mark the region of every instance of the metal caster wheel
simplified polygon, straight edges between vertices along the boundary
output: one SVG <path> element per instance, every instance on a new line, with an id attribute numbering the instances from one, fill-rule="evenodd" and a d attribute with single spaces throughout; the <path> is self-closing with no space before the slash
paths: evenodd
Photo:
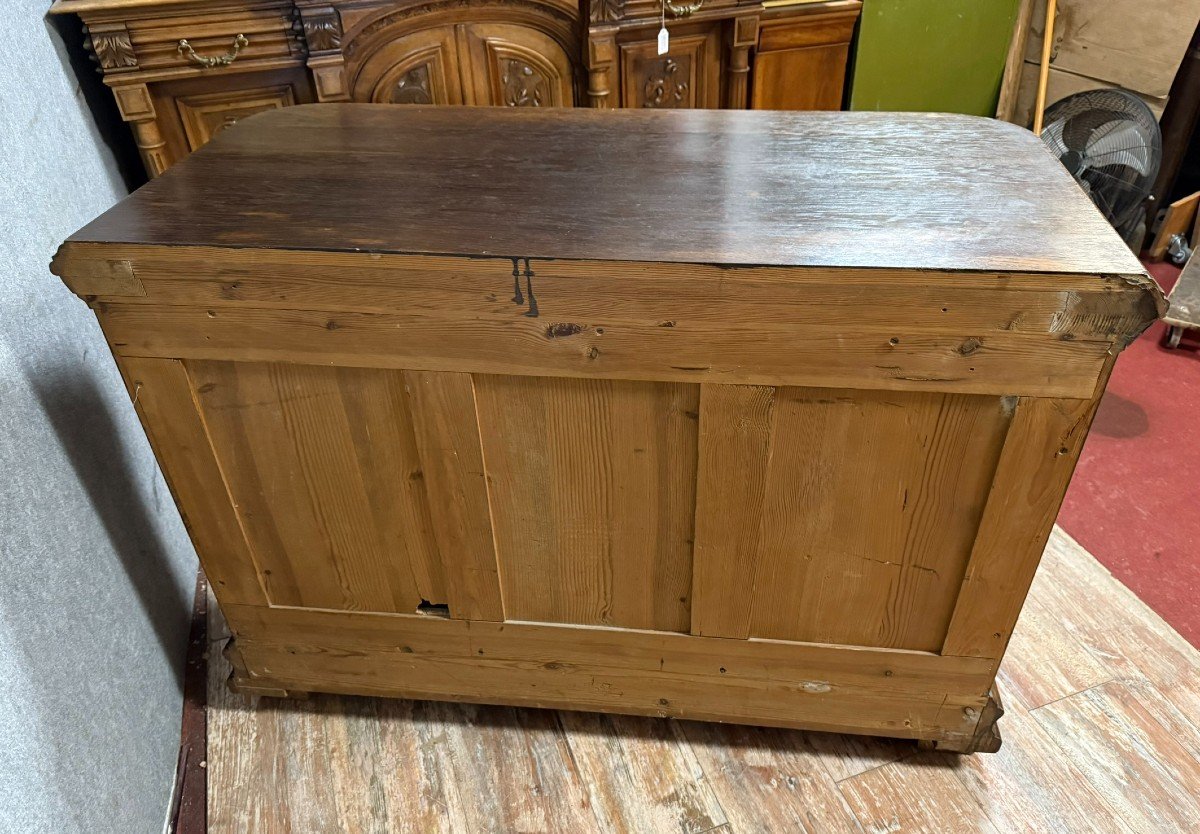
<path id="1" fill-rule="evenodd" d="M 1167 348 L 1174 349 L 1179 347 L 1183 333 L 1183 328 L 1176 326 L 1170 326 L 1164 338 L 1164 344 Z"/>

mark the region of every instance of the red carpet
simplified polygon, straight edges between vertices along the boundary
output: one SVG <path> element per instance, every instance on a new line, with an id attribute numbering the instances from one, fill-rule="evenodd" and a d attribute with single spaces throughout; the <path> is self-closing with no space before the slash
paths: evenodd
<path id="1" fill-rule="evenodd" d="M 1160 321 L 1120 355 L 1058 519 L 1060 525 L 1126 585 L 1194 645 L 1200 646 L 1200 353 L 1193 349 L 1168 350 L 1159 345 L 1165 327 Z M 1170 265 L 1154 264 L 1147 266 L 1166 291 L 1173 285 L 1180 270 Z"/>

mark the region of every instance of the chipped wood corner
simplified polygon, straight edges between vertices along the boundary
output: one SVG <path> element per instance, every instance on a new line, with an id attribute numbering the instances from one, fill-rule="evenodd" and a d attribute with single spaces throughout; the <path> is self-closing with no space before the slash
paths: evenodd
<path id="1" fill-rule="evenodd" d="M 1146 272 L 1142 272 L 1105 275 L 1105 280 L 1119 282 L 1128 288 L 1138 292 L 1138 299 L 1135 303 L 1136 318 L 1134 326 L 1127 331 L 1119 335 L 1116 344 L 1117 351 L 1122 350 L 1134 341 L 1152 324 L 1166 315 L 1168 308 L 1168 303 L 1165 295 L 1155 279 Z"/>
<path id="2" fill-rule="evenodd" d="M 970 754 L 979 752 L 990 753 L 999 752 L 1002 742 L 998 727 L 998 721 L 1005 713 L 997 690 L 993 687 L 987 694 L 985 703 L 977 712 L 977 719 L 972 732 L 951 741 L 936 740 L 932 742 L 922 742 L 920 746 L 947 752 Z M 967 708 L 966 713 L 969 717 L 974 708 Z"/>
<path id="3" fill-rule="evenodd" d="M 96 245 L 75 243 L 68 240 L 60 246 L 50 263 L 50 272 L 61 278 L 71 291 L 91 305 L 96 297 L 147 297 L 147 291 L 136 274 L 132 260 L 104 257 L 104 248 Z"/>
<path id="4" fill-rule="evenodd" d="M 226 684 L 230 691 L 238 694 L 256 697 L 268 697 L 301 700 L 307 699 L 308 692 L 275 686 L 271 682 L 259 679 L 248 669 L 237 644 L 237 636 L 230 636 L 222 649 L 222 654 L 232 667 Z"/>

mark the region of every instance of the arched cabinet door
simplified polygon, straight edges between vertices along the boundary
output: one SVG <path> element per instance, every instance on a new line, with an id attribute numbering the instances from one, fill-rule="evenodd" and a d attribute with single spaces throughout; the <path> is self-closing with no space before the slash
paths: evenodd
<path id="1" fill-rule="evenodd" d="M 459 105 L 468 103 L 461 82 L 455 26 L 443 26 L 418 31 L 390 40 L 366 59 L 355 76 L 352 92 L 352 100 L 376 103 L 414 104 L 446 104 Z"/>
<path id="2" fill-rule="evenodd" d="M 497 23 L 461 24 L 461 42 L 467 54 L 462 57 L 464 91 L 469 89 L 470 103 L 481 105 L 545 107 L 573 106 L 575 102 L 571 62 L 562 46 L 554 39 L 542 32 L 526 26 Z"/>

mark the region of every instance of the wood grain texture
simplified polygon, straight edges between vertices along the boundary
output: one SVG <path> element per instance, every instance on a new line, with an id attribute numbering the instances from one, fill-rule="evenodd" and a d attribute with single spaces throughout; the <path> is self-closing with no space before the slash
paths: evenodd
<path id="1" fill-rule="evenodd" d="M 413 613 L 422 598 L 445 601 L 446 592 L 415 440 L 411 410 L 402 374 L 397 372 L 261 363 L 194 362 L 188 368 L 197 390 L 197 401 L 215 442 L 271 604 L 404 613 Z"/>
<path id="2" fill-rule="evenodd" d="M 419 370 L 643 380 L 919 390 L 1090 398 L 1112 343 L 999 333 L 981 337 L 917 333 L 897 336 L 878 331 L 857 331 L 852 324 L 836 329 L 727 323 L 715 326 L 610 321 L 606 323 L 546 322 L 528 318 L 508 304 L 505 319 L 476 319 L 468 329 L 450 320 L 416 314 L 273 310 L 239 306 L 223 310 L 137 304 L 103 304 L 96 310 L 115 350 L 121 355 L 272 362 L 284 361 Z"/>
<path id="3" fill-rule="evenodd" d="M 701 388 L 697 501 L 693 577 L 692 634 L 703 636 L 749 637 L 752 607 L 745 592 L 753 587 L 761 541 L 768 461 L 773 433 L 774 388 L 747 386 L 705 385 Z M 731 517 L 719 512 L 719 508 L 737 506 L 740 511 Z"/>
<path id="4" fill-rule="evenodd" d="M 216 457 L 206 428 L 194 401 L 193 385 L 183 364 L 173 360 L 127 360 L 117 363 L 146 432 L 209 580 L 227 602 L 243 604 L 267 604 L 267 595 L 260 581 L 261 573 L 255 570 L 254 554 L 248 548 L 240 520 L 235 511 L 221 467 Z"/>
<path id="5" fill-rule="evenodd" d="M 729 414 L 701 412 L 701 436 L 706 439 L 705 420 L 711 419 L 719 432 L 732 425 L 746 434 L 747 442 L 717 446 L 702 468 L 713 480 L 712 492 L 702 492 L 696 514 L 713 520 L 697 534 L 695 633 L 732 637 L 752 636 L 800 641 L 935 650 L 942 646 L 1008 423 L 1007 405 L 997 398 L 857 393 L 852 399 L 835 390 L 782 388 L 775 391 L 749 388 Z M 728 524 L 717 508 L 726 505 L 744 507 L 740 526 Z M 771 422 L 763 421 L 757 402 L 759 391 L 767 391 Z M 746 490 L 727 497 L 721 490 Z M 871 523 L 861 523 L 865 511 Z"/>
<path id="6" fill-rule="evenodd" d="M 411 398 L 416 445 L 424 465 L 424 476 L 430 504 L 433 534 L 443 558 L 446 597 L 452 618 L 500 621 L 505 618 L 500 587 L 472 380 L 469 375 L 411 371 L 404 373 L 406 390 Z"/>
<path id="7" fill-rule="evenodd" d="M 1141 273 L 1136 260 L 1066 173 L 1027 131 L 995 121 L 932 114 L 812 113 L 705 111 L 599 113 L 591 110 L 467 109 L 324 104 L 285 108 L 246 119 L 77 233 L 70 240 L 133 243 L 565 258 L 746 264 L 974 270 L 1002 269 L 1084 273 Z M 687 209 L 687 236 L 660 214 L 663 193 Z M 621 167 L 577 164 L 600 147 Z M 444 177 L 442 165 L 455 158 L 456 177 Z M 229 207 L 218 214 L 207 209 L 213 203 Z"/>
<path id="8" fill-rule="evenodd" d="M 210 821 L 214 833 L 341 829 L 454 831 L 511 829 L 513 820 L 525 820 L 527 830 L 618 831 L 696 830 L 705 818 L 722 831 L 886 831 L 943 832 L 959 825 L 970 831 L 1113 832 L 1185 831 L 1200 814 L 1200 782 L 1179 752 L 1195 743 L 1196 725 L 1168 700 L 1200 677 L 1200 654 L 1060 531 L 1055 531 L 1030 594 L 1034 604 L 1056 611 L 1075 641 L 1063 643 L 1061 631 L 1027 628 L 1027 652 L 1017 655 L 1022 629 L 1004 666 L 1005 680 L 1029 676 L 1017 665 L 1043 657 L 1076 667 L 1076 651 L 1129 679 L 1095 689 L 1059 690 L 1059 702 L 1031 710 L 1006 686 L 1005 744 L 997 755 L 961 757 L 916 752 L 911 742 L 712 724 L 527 710 L 319 695 L 304 703 L 246 699 L 224 688 L 229 667 L 215 651 L 210 669 Z M 220 610 L 210 606 L 212 639 L 222 640 Z M 1137 768 L 1138 780 L 1122 780 L 1126 768 Z"/>
<path id="9" fill-rule="evenodd" d="M 166 361 L 184 372 L 173 403 L 183 449 L 209 445 L 217 478 L 170 462 L 209 493 L 179 503 L 243 528 L 226 564 L 257 597 L 221 596 L 239 639 L 230 654 L 238 690 L 255 695 L 332 691 L 727 721 L 920 739 L 944 750 L 995 749 L 993 680 L 1114 355 L 1161 310 L 1158 288 L 1093 227 L 1094 210 L 1031 137 L 988 123 L 932 116 L 650 115 L 478 112 L 326 107 L 288 109 L 236 126 L 62 247 L 52 267 L 93 306 L 117 359 Z M 1078 682 L 1063 662 L 1021 692 L 1031 701 Z M 504 29 L 455 27 L 455 42 L 501 51 Z M 504 824 L 547 826 L 562 810 L 534 802 Z M 688 227 L 664 223 L 652 200 L 668 194 L 688 209 Z M 219 193 L 230 212 L 197 211 Z M 677 812 L 688 819 L 725 827 L 719 816 Z M 986 160 L 965 173 L 954 151 Z M 546 141 L 551 152 L 533 156 L 522 143 Z M 747 11 L 742 41 L 758 31 Z M 689 31 L 715 32 L 702 15 Z M 990 168 L 1001 155 L 1016 174 Z"/>
<path id="10" fill-rule="evenodd" d="M 1197 820 L 1196 787 L 1200 782 L 1200 760 L 1196 759 L 1197 733 L 1193 726 L 1183 738 L 1172 732 L 1171 721 L 1163 722 L 1157 715 L 1161 702 L 1155 691 L 1122 681 L 1111 681 L 1036 710 L 1037 721 L 1056 737 L 1076 739 L 1073 761 L 1089 780 L 1121 806 L 1125 820 L 1134 831 L 1187 831 Z M 1143 799 L 1153 795 L 1152 803 Z"/>
<path id="11" fill-rule="evenodd" d="M 601 380 L 549 380 L 525 377 L 478 376 L 475 387 L 489 483 L 493 524 L 507 619 L 604 625 L 684 632 L 689 628 L 696 476 L 696 430 L 698 386 Z"/>
<path id="12" fill-rule="evenodd" d="M 1000 658 L 1009 640 L 1051 530 L 1099 400 L 1020 399 L 1018 403 L 995 472 L 995 476 L 941 653 L 945 654 Z"/>
<path id="13" fill-rule="evenodd" d="M 990 683 L 987 663 L 912 652 L 859 650 L 849 657 L 846 649 L 762 641 L 718 641 L 679 634 L 543 624 L 466 622 L 425 617 L 227 606 L 248 671 L 233 683 L 257 689 L 338 691 L 412 697 L 583 709 L 785 726 L 860 728 L 863 733 L 937 738 L 948 744 L 965 743 L 974 731 L 985 698 L 958 694 L 985 689 Z"/>
<path id="14" fill-rule="evenodd" d="M 1095 275 L 991 271 L 970 273 L 813 267 L 763 267 L 733 270 L 716 265 L 655 263 L 611 259 L 599 261 L 534 261 L 539 294 L 544 317 L 560 321 L 616 318 L 654 324 L 670 321 L 714 325 L 746 318 L 765 323 L 828 328 L 851 321 L 865 330 L 931 332 L 977 336 L 999 331 L 1105 340 L 1124 335 L 1155 317 L 1154 298 L 1144 310 L 1137 303 L 1154 290 L 1145 277 L 1115 274 Z M 371 312 L 420 312 L 425 316 L 448 319 L 456 316 L 526 312 L 520 304 L 480 305 L 480 301 L 512 302 L 512 259 L 226 248 L 211 246 L 167 246 L 73 243 L 62 248 L 51 266 L 78 295 L 93 300 L 210 307 L 214 309 L 236 305 L 270 308 Z M 132 271 L 139 287 L 123 281 Z"/>
<path id="15" fill-rule="evenodd" d="M 807 744 L 807 737 L 764 728 L 720 725 L 696 722 L 677 722 L 676 735 L 689 747 L 726 816 L 731 831 L 750 832 L 799 831 L 826 834 L 860 834 L 861 830 L 857 819 L 846 804 L 821 756 Z"/>
<path id="16" fill-rule="evenodd" d="M 935 830 L 942 834 L 1001 834 L 1002 830 L 992 823 L 980 801 L 961 788 L 946 790 L 944 785 L 947 763 L 940 753 L 923 753 L 898 763 L 888 764 L 840 783 L 839 787 L 851 809 L 866 831 L 893 832 L 931 832 Z"/>

